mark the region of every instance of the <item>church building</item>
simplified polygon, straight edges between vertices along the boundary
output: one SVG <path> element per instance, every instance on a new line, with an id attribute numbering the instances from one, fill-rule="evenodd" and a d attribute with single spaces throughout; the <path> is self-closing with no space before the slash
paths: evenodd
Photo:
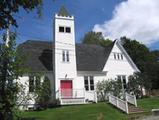
<path id="1" fill-rule="evenodd" d="M 97 45 L 89 44 L 75 43 L 75 28 L 74 23 L 75 21 L 74 16 L 70 15 L 64 7 L 61 7 L 60 11 L 54 16 L 53 27 L 53 41 L 48 42 L 46 41 L 29 40 L 19 45 L 20 50 L 26 58 L 26 59 L 22 67 L 30 69 L 32 73 L 42 73 L 43 75 L 42 79 L 45 77 L 47 77 L 51 84 L 52 98 L 55 99 L 59 99 L 61 105 L 76 104 L 85 104 L 91 102 L 97 102 L 99 98 L 96 91 L 96 85 L 98 81 L 109 80 L 117 80 L 117 79 L 122 81 L 122 86 L 125 86 L 128 81 L 128 77 L 136 72 L 139 72 L 139 70 L 123 47 L 120 43 L 120 41 L 116 40 L 106 47 L 104 47 Z M 31 74 L 25 74 L 19 78 L 20 83 L 24 84 L 28 84 L 28 87 L 24 90 L 28 93 L 33 94 L 33 87 L 36 83 L 35 81 L 37 78 Z M 34 106 L 35 100 L 33 99 L 28 102 L 27 106 L 29 107 Z"/>

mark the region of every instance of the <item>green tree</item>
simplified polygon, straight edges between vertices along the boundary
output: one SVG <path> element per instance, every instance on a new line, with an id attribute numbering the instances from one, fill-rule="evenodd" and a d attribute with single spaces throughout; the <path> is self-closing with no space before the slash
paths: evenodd
<path id="1" fill-rule="evenodd" d="M 21 74 L 21 70 L 19 68 L 19 64 L 20 64 L 18 56 L 16 56 L 16 47 L 15 40 L 16 34 L 14 33 L 10 33 L 10 38 L 9 36 L 10 41 L 8 42 L 8 46 L 5 45 L 6 36 L 5 34 L 1 44 L 0 49 L 0 118 L 3 120 L 12 120 L 13 118 L 13 109 L 16 103 L 16 95 L 18 91 L 18 85 L 16 81 L 17 78 L 18 80 L 18 76 L 22 75 Z"/>
<path id="2" fill-rule="evenodd" d="M 123 45 L 126 50 L 137 66 L 140 70 L 143 75 L 144 76 L 142 77 L 147 76 L 148 81 L 144 80 L 147 82 L 149 82 L 148 84 L 152 85 L 153 90 L 155 87 L 155 89 L 159 88 L 159 77 L 158 73 L 159 69 L 159 64 L 158 60 L 159 56 L 159 52 L 157 51 L 150 51 L 149 48 L 135 40 L 132 40 L 128 38 L 124 37 L 123 38 L 122 36 L 121 41 Z"/>
<path id="3" fill-rule="evenodd" d="M 104 81 L 100 81 L 98 82 L 96 88 L 97 86 L 97 91 L 98 97 L 100 97 L 102 101 L 104 101 L 109 93 L 112 91 L 112 82 L 108 80 L 102 80 Z"/>
<path id="4" fill-rule="evenodd" d="M 8 28 L 10 25 L 10 24 L 14 26 L 17 26 L 16 18 L 15 14 L 19 12 L 22 7 L 26 12 L 34 11 L 33 10 L 37 9 L 37 12 L 40 17 L 41 13 L 41 10 L 43 2 L 42 1 L 44 0 L 0 0 L 0 19 L 1 17 L 0 22 L 0 29 Z"/>
<path id="5" fill-rule="evenodd" d="M 109 94 L 113 94 L 114 96 L 121 97 L 122 89 L 122 85 L 121 81 L 117 80 L 102 80 L 104 81 L 99 81 L 97 84 L 97 89 L 96 87 L 97 91 L 98 97 L 101 98 L 102 102 L 103 100 L 104 102 L 105 98 L 106 100 Z"/>
<path id="6" fill-rule="evenodd" d="M 112 41 L 108 39 L 104 39 L 104 38 L 101 32 L 95 32 L 91 31 L 87 33 L 86 33 L 83 39 L 82 38 L 82 43 L 87 44 L 93 44 L 100 45 L 104 47 L 112 43 Z"/>
<path id="7" fill-rule="evenodd" d="M 0 44 L 0 116 L 1 120 L 12 120 L 13 118 L 13 109 L 15 106 L 16 99 L 18 91 L 17 83 L 16 80 L 20 75 L 21 70 L 19 68 L 19 61 L 16 59 L 18 58 L 16 55 L 17 51 L 16 50 L 16 44 L 15 38 L 16 40 L 16 35 L 10 32 L 8 41 L 7 42 L 6 35 L 4 35 L 4 38 Z M 7 29 L 9 30 L 11 26 L 12 27 L 17 27 L 16 17 L 15 15 L 22 9 L 23 9 L 27 12 L 30 12 L 36 9 L 39 16 L 41 15 L 41 11 L 43 0 L 1 0 L 0 3 L 0 30 Z M 7 43 L 7 47 L 6 45 Z"/>
<path id="8" fill-rule="evenodd" d="M 150 52 L 148 48 L 143 44 L 139 43 L 138 41 L 129 39 L 130 38 L 122 37 L 121 40 L 123 46 L 126 50 L 132 59 L 141 71 L 144 72 L 146 68 L 146 63 L 151 60 Z"/>
<path id="9" fill-rule="evenodd" d="M 147 90 L 147 93 L 149 93 L 152 87 L 152 86 L 151 82 L 147 74 L 143 73 L 139 73 L 141 72 L 137 73 L 133 74 L 135 75 L 129 76 L 127 85 L 127 89 L 126 87 L 128 93 L 134 93 L 137 97 L 141 97 L 143 96 L 143 92 L 142 90 L 143 88 Z"/>
<path id="10" fill-rule="evenodd" d="M 36 103 L 39 105 L 41 106 L 39 107 L 47 108 L 49 103 L 51 99 L 51 86 L 49 78 L 46 76 L 45 75 L 43 81 L 40 80 L 42 79 L 36 79 L 41 81 L 36 81 L 40 83 L 38 85 L 35 89 L 35 94 L 37 95 L 36 99 Z"/>

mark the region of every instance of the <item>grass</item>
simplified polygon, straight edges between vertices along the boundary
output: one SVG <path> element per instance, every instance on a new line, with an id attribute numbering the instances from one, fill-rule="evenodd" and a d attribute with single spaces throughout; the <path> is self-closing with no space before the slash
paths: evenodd
<path id="1" fill-rule="evenodd" d="M 151 98 L 139 99 L 138 101 L 138 105 L 143 108 L 150 111 L 152 109 L 159 109 L 159 97 L 153 97 Z"/>
<path id="2" fill-rule="evenodd" d="M 48 109 L 43 111 L 39 111 L 23 112 L 23 116 L 26 117 L 32 117 L 37 119 L 38 120 L 99 120 L 127 120 L 133 118 L 133 116 L 137 116 L 135 115 L 127 115 L 118 110 L 110 105 L 111 104 L 105 103 L 99 103 L 97 104 L 77 105 L 75 106 L 65 106 L 58 108 Z M 138 100 L 138 104 L 139 106 L 144 108 L 148 110 L 150 110 L 154 108 L 159 108 L 159 98 L 144 98 L 146 99 L 142 99 Z"/>

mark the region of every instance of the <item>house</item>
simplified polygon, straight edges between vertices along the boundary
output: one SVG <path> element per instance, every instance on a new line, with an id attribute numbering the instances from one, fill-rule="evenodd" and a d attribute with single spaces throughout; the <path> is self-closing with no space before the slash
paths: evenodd
<path id="1" fill-rule="evenodd" d="M 87 44 L 75 43 L 74 16 L 70 15 L 64 7 L 62 7 L 57 15 L 55 13 L 53 33 L 54 38 L 53 42 L 37 41 L 29 40 L 20 45 L 20 49 L 23 54 L 27 57 L 23 66 L 23 67 L 31 69 L 33 73 L 41 72 L 51 81 L 52 98 L 59 99 L 62 105 L 69 104 L 82 104 L 86 103 L 90 101 L 97 102 L 98 100 L 96 92 L 96 85 L 98 81 L 106 80 L 111 79 L 118 79 L 122 81 L 122 85 L 125 86 L 128 80 L 128 77 L 139 71 L 139 70 L 118 40 L 115 40 L 113 43 L 106 47 L 102 47 L 98 45 L 91 45 Z M 26 83 L 30 86 L 25 90 L 32 92 L 31 87 L 35 82 L 36 77 L 26 74 L 19 78 L 22 84 Z M 30 100 L 27 106 L 34 106 L 35 100 Z"/>

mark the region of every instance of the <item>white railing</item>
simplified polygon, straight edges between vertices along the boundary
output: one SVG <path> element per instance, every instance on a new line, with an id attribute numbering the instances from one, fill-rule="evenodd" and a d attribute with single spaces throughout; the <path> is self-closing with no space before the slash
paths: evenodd
<path id="1" fill-rule="evenodd" d="M 85 90 L 83 89 L 59 89 L 59 98 L 84 98 L 85 96 Z"/>
<path id="2" fill-rule="evenodd" d="M 127 93 L 126 92 L 125 98 L 126 96 L 126 101 L 136 106 L 137 107 L 136 95 L 135 97 L 135 95 L 131 95 Z"/>
<path id="3" fill-rule="evenodd" d="M 127 113 L 128 114 L 129 113 L 128 108 L 128 106 L 127 101 L 124 101 L 120 99 L 119 98 L 112 95 L 109 95 L 109 103 L 113 104 L 115 106 L 121 110 Z"/>
<path id="4" fill-rule="evenodd" d="M 59 89 L 59 98 L 62 105 L 79 104 L 85 104 L 85 90 L 83 89 Z"/>

